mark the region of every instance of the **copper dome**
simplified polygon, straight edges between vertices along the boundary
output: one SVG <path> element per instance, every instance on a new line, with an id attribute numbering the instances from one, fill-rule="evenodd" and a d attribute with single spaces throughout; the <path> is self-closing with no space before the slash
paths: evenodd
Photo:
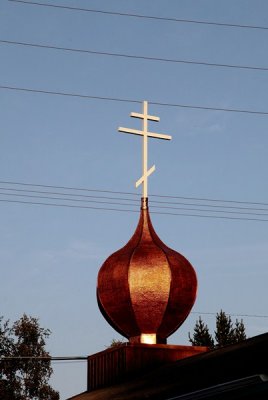
<path id="1" fill-rule="evenodd" d="M 188 315 L 195 301 L 197 289 L 197 279 L 194 269 L 187 259 L 179 253 L 166 246 L 160 239 L 155 232 L 150 219 L 149 211 L 147 205 L 141 208 L 139 223 L 133 236 L 124 247 L 111 255 L 103 264 L 98 274 L 97 291 L 97 296 L 99 307 L 103 315 L 113 328 L 132 342 L 147 342 L 142 338 L 151 336 L 154 343 L 166 343 L 166 338 L 172 334 L 184 321 Z"/>

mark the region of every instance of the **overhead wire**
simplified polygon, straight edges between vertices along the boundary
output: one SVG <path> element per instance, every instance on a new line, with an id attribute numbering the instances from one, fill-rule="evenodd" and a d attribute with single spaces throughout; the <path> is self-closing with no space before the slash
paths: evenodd
<path id="1" fill-rule="evenodd" d="M 132 204 L 129 204 L 117 202 L 112 202 L 111 200 L 107 201 L 97 200 L 89 200 L 73 198 L 63 197 L 58 197 L 33 195 L 25 194 L 11 193 L 13 194 L 0 192 L 0 196 L 12 196 L 30 198 L 44 199 L 51 200 L 58 200 L 71 202 L 75 202 L 92 203 L 103 204 L 127 206 L 132 206 Z"/>
<path id="2" fill-rule="evenodd" d="M 77 197 L 81 197 L 80 195 L 68 193 L 51 192 L 16 189 L 4 188 L 0 188 L 0 189 L 8 191 L 8 193 L 0 191 L 0 196 L 9 196 L 29 198 L 52 200 L 60 200 L 66 202 L 73 202 L 102 204 L 126 206 L 132 206 L 137 205 L 138 200 L 134 199 L 130 199 L 104 196 L 90 196 L 82 195 L 83 199 Z M 213 205 L 206 204 L 186 203 L 159 202 L 153 200 L 151 203 L 150 208 L 157 209 L 165 209 L 172 210 L 189 211 L 215 213 L 256 216 L 268 216 L 268 209 L 259 209 L 262 211 L 266 211 L 266 213 L 256 211 L 260 210 L 255 208 L 232 207 L 233 210 L 231 211 L 224 206 L 216 206 L 218 209 L 212 209 Z M 176 207 L 167 204 L 182 205 L 185 207 Z M 119 200 L 126 202 L 124 203 L 113 200 Z M 242 209 L 245 211 L 236 211 L 236 208 L 240 210 Z M 29 193 L 38 193 L 38 195 L 29 194 Z M 190 205 L 194 206 L 196 208 L 189 208 Z M 202 209 L 196 207 L 207 207 Z M 64 197 L 67 195 L 72 197 Z M 136 204 L 130 204 L 134 202 Z M 16 192 L 20 191 L 20 193 Z"/>
<path id="3" fill-rule="evenodd" d="M 0 85 L 0 89 L 13 91 L 34 93 L 59 96 L 79 98 L 82 99 L 98 100 L 107 101 L 120 102 L 141 104 L 142 100 L 113 97 L 101 96 L 87 95 L 76 93 L 46 90 L 38 89 L 34 89 L 27 87 L 21 87 L 6 85 Z M 177 108 L 193 109 L 197 110 L 214 111 L 218 111 L 227 112 L 248 114 L 268 116 L 268 111 L 260 111 L 247 109 L 225 108 L 218 107 L 200 106 L 185 104 L 161 102 L 149 100 L 150 104 L 162 107 Z"/>
<path id="4" fill-rule="evenodd" d="M 122 197 L 112 197 L 100 195 L 89 195 L 66 192 L 67 191 L 62 192 L 58 191 L 54 192 L 45 190 L 46 191 L 38 190 L 27 189 L 4 187 L 6 186 L 0 186 L 0 190 L 4 190 L 9 193 L 1 193 L 8 196 L 10 192 L 12 196 L 13 192 L 26 193 L 33 193 L 51 195 L 69 196 L 74 197 L 95 199 L 116 200 L 132 202 L 137 203 L 141 202 L 138 198 L 134 199 Z M 208 207 L 225 209 L 253 211 L 267 211 L 268 213 L 268 208 L 246 207 L 236 206 L 232 206 L 209 204 L 204 204 L 200 203 L 198 198 L 192 198 L 191 196 L 190 200 L 198 201 L 198 203 L 175 201 L 167 201 L 151 200 L 149 204 L 159 204 L 178 205 L 191 206 Z M 97 189 L 73 189 L 71 190 L 93 190 L 98 193 Z M 137 196 L 137 193 L 128 193 L 128 195 Z M 108 193 L 117 194 L 118 192 L 108 191 Z M 216 200 L 210 199 L 205 200 L 211 202 Z M 217 200 L 222 202 L 226 202 L 228 200 Z M 268 207 L 268 203 L 260 203 L 264 204 Z M 151 195 L 157 197 L 161 195 Z M 73 201 L 72 198 L 67 200 Z M 28 185 L 35 186 L 35 185 L 28 184 Z M 234 202 L 229 200 L 228 202 Z M 60 188 L 59 186 L 55 188 Z M 124 194 L 124 192 L 119 192 Z M 182 197 L 178 197 L 179 199 Z"/>
<path id="5" fill-rule="evenodd" d="M 252 318 L 268 318 L 268 315 L 250 314 L 245 313 L 241 314 L 229 313 L 225 313 L 226 315 L 231 317 Z M 191 311 L 190 314 L 208 315 L 212 315 L 214 316 L 218 314 L 214 312 L 213 312 L 193 311 Z"/>
<path id="6" fill-rule="evenodd" d="M 85 188 L 77 187 L 48 185 L 26 182 L 19 182 L 2 180 L 1 179 L 0 184 L 18 185 L 23 186 L 29 186 L 47 188 L 61 189 L 68 190 L 72 190 L 86 192 L 96 192 L 105 193 L 122 194 L 126 195 L 130 194 L 131 195 L 140 196 L 138 193 L 130 192 L 115 191 L 107 190 Z"/>
<path id="7" fill-rule="evenodd" d="M 8 199 L 0 199 L 0 203 L 8 203 L 27 204 L 32 205 L 51 206 L 56 207 L 77 208 L 82 209 L 103 210 L 108 211 L 125 212 L 129 212 L 138 213 L 138 210 L 128 209 L 122 209 L 107 207 L 83 206 L 69 204 L 59 203 L 51 203 L 32 201 L 27 201 Z M 167 215 L 176 216 L 194 217 L 209 218 L 227 219 L 234 220 L 255 221 L 264 222 L 268 222 L 268 219 L 253 218 L 231 217 L 223 216 L 203 215 L 183 213 L 176 213 L 164 212 L 152 211 L 151 214 Z M 116 203 L 106 203 L 109 204 L 118 204 Z"/>
<path id="8" fill-rule="evenodd" d="M 82 192 L 87 192 L 111 194 L 119 194 L 132 196 L 137 197 L 141 197 L 140 193 L 134 192 L 114 191 L 114 190 L 90 188 L 83 187 L 51 185 L 38 183 L 28 182 L 23 181 L 23 182 L 4 180 L 0 180 L 0 184 L 4 185 L 15 186 L 16 189 L 5 187 L 5 190 L 9 190 L 33 192 L 39 193 L 60 194 L 59 192 L 47 192 L 38 191 L 30 189 L 18 189 L 18 186 L 27 187 L 34 187 L 48 189 L 55 189 L 73 191 L 81 193 Z M 262 202 L 258 202 L 242 201 L 226 199 L 197 197 L 190 196 L 192 197 L 169 195 L 164 195 L 153 193 L 155 194 L 150 194 L 150 197 L 159 198 L 177 199 L 181 199 L 197 201 L 202 201 L 228 203 L 238 204 L 257 205 L 267 206 L 268 208 L 268 203 Z M 73 194 L 71 196 L 87 197 L 89 195 Z M 71 195 L 70 191 L 66 194 Z M 4 189 L 3 185 L 0 189 Z M 170 204 L 178 204 L 172 202 Z M 121 200 L 123 198 L 116 198 Z M 258 210 L 263 210 L 261 209 L 255 209 Z M 155 202 L 157 200 L 152 200 Z M 237 208 L 241 207 L 234 207 Z M 111 198 L 114 199 L 114 197 Z"/>
<path id="9" fill-rule="evenodd" d="M 77 52 L 84 53 L 117 57 L 122 57 L 155 61 L 192 64 L 214 67 L 233 68 L 255 70 L 264 71 L 268 71 L 268 67 L 263 67 L 243 65 L 225 64 L 205 62 L 189 60 L 179 60 L 156 57 L 138 56 L 129 54 L 104 52 L 82 49 L 71 48 L 48 45 L 44 45 L 36 43 L 32 43 L 4 40 L 0 40 L 0 43 L 34 47 L 39 48 L 53 49 L 56 50 Z M 117 98 L 103 96 L 85 95 L 78 93 L 70 93 L 38 89 L 26 88 L 3 85 L 1 85 L 0 89 L 20 91 L 61 96 L 76 97 L 86 99 L 134 103 L 140 103 L 141 100 Z M 151 101 L 151 104 L 166 107 L 176 107 L 201 110 L 230 112 L 263 115 L 268 115 L 268 112 L 264 111 L 239 109 L 235 108 L 217 107 L 202 106 L 186 104 L 181 104 Z M 28 4 L 47 5 L 47 4 L 32 2 L 22 2 L 20 3 Z"/>
<path id="10" fill-rule="evenodd" d="M 56 195 L 64 196 L 66 195 L 74 197 L 78 197 L 87 198 L 115 200 L 129 201 L 137 203 L 141 200 L 138 199 L 134 199 L 118 197 L 114 197 L 89 195 L 73 193 L 67 192 L 69 193 L 63 192 L 59 192 L 43 191 L 37 190 L 17 189 L 4 187 L 0 187 L 0 190 L 5 190 L 11 192 L 22 192 L 43 194 Z M 67 199 L 71 201 L 74 199 Z M 4 193 L 8 195 L 10 193 Z"/>
<path id="11" fill-rule="evenodd" d="M 0 361 L 24 361 L 33 360 L 42 361 L 63 362 L 67 362 L 65 361 L 72 362 L 82 362 L 87 361 L 88 357 L 86 356 L 36 356 L 0 356 Z"/>
<path id="12" fill-rule="evenodd" d="M 87 209 L 112 211 L 121 212 L 133 212 L 138 213 L 137 204 L 137 199 L 130 199 L 107 196 L 95 196 L 77 195 L 70 193 L 50 192 L 34 190 L 29 190 L 6 188 L 2 187 L 0 194 L 0 202 L 3 203 L 23 204 L 60 207 Z M 224 206 L 219 210 L 220 206 L 216 209 L 212 209 L 210 204 L 191 203 L 194 207 L 189 207 L 190 203 L 182 203 L 183 207 L 175 207 L 170 205 L 166 205 L 164 201 L 158 202 L 153 200 L 150 206 L 152 214 L 179 216 L 209 218 L 251 221 L 268 222 L 268 219 L 259 217 L 268 217 L 268 209 L 263 209 L 266 213 L 257 213 L 256 208 L 252 209 L 246 207 L 244 211 L 237 211 L 234 206 L 232 212 Z M 26 198 L 28 200 L 17 200 L 18 197 Z M 120 206 L 120 208 L 115 208 L 112 206 Z M 97 206 L 88 205 L 93 203 Z M 123 203 L 115 200 L 125 201 Z M 190 211 L 196 214 L 188 213 Z M 216 215 L 217 213 L 221 213 L 221 215 Z M 202 206 L 207 208 L 199 208 Z M 38 201 L 40 200 L 47 200 L 45 201 Z"/>
<path id="13" fill-rule="evenodd" d="M 138 196 L 140 197 L 140 194 L 135 192 L 130 192 L 116 191 L 92 188 L 79 187 L 69 186 L 61 186 L 40 184 L 31 182 L 21 182 L 5 180 L 0 180 L 0 184 L 4 184 L 16 186 L 24 186 L 29 187 L 27 186 L 46 188 L 50 188 L 68 190 L 72 190 L 80 192 L 96 192 L 105 193 L 118 194 Z M 254 202 L 222 199 L 193 197 L 177 196 L 172 195 L 150 194 L 150 197 L 171 198 L 178 199 L 182 199 L 202 201 L 218 202 L 239 204 L 243 204 L 264 205 L 268 206 L 268 203 L 262 202 Z"/>
<path id="14" fill-rule="evenodd" d="M 9 2 L 16 3 L 47 7 L 67 10 L 71 11 L 75 11 L 93 13 L 111 15 L 123 17 L 129 17 L 136 18 L 153 20 L 169 22 L 182 23 L 203 25 L 234 28 L 245 29 L 264 30 L 268 30 L 268 27 L 266 26 L 247 24 L 239 24 L 223 22 L 210 21 L 189 19 L 169 17 L 163 17 L 157 16 L 123 12 L 119 12 L 102 10 L 85 8 L 68 6 L 64 5 L 60 5 L 49 3 L 45 3 L 33 1 L 17 0 L 8 0 Z"/>
<path id="15" fill-rule="evenodd" d="M 83 206 L 74 205 L 59 203 L 50 203 L 42 202 L 24 201 L 20 200 L 4 199 L 0 199 L 0 202 L 5 203 L 12 203 L 25 204 L 36 205 L 49 206 L 58 207 L 75 208 L 84 209 L 103 210 L 107 211 L 126 212 L 135 212 L 135 213 L 139 212 L 138 210 L 124 209 L 119 209 L 104 207 Z"/>
<path id="16" fill-rule="evenodd" d="M 121 209 L 104 207 L 82 206 L 68 204 L 58 203 L 37 202 L 29 201 L 16 200 L 6 199 L 0 199 L 0 203 L 11 203 L 24 204 L 35 205 L 48 206 L 59 207 L 74 208 L 85 209 L 100 210 L 120 212 L 127 212 L 138 213 L 138 210 L 126 209 Z M 247 221 L 264 222 L 268 222 L 268 219 L 259 218 L 237 217 L 212 215 L 204 214 L 206 215 L 196 214 L 182 213 L 155 211 L 151 211 L 151 214 L 164 215 L 175 216 L 192 217 L 212 219 L 219 219 L 234 220 Z"/>
<path id="17" fill-rule="evenodd" d="M 174 59 L 159 57 L 154 57 L 121 53 L 109 52 L 84 49 L 64 47 L 52 45 L 48 45 L 37 43 L 24 42 L 18 41 L 14 41 L 1 39 L 0 44 L 13 45 L 35 48 L 55 50 L 59 51 L 79 53 L 104 56 L 125 58 L 160 62 L 182 64 L 186 64 L 220 68 L 239 69 L 259 71 L 268 71 L 268 67 L 257 66 L 241 65 L 221 63 L 216 63 L 204 61 L 189 60 L 183 59 Z"/>

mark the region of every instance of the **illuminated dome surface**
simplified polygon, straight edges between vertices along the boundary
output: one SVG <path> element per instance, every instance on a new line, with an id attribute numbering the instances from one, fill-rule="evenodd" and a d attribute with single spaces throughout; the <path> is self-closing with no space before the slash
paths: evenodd
<path id="1" fill-rule="evenodd" d="M 195 272 L 192 266 L 184 256 L 166 246 L 160 239 L 155 232 L 151 222 L 147 203 L 142 198 L 142 205 L 139 222 L 134 235 L 124 247 L 111 255 L 103 264 L 98 274 L 97 291 L 97 297 L 100 310 L 105 318 L 113 328 L 132 342 L 151 343 L 166 343 L 166 338 L 179 328 L 188 315 L 195 301 L 197 289 L 197 280 Z"/>

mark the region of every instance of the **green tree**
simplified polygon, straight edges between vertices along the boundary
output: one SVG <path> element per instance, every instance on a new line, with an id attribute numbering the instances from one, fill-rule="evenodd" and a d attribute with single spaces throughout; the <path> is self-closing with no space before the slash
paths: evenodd
<path id="1" fill-rule="evenodd" d="M 207 325 L 203 321 L 201 317 L 196 322 L 194 329 L 193 337 L 191 337 L 190 333 L 188 334 L 190 343 L 196 346 L 207 346 L 210 348 L 217 348 L 236 343 L 240 342 L 246 339 L 246 332 L 243 320 L 239 321 L 237 319 L 234 326 L 230 316 L 227 316 L 225 312 L 221 310 L 220 312 L 216 314 L 216 329 L 214 332 L 214 338 L 210 333 Z"/>
<path id="2" fill-rule="evenodd" d="M 0 355 L 4 360 L 0 361 L 0 398 L 7 400 L 58 400 L 59 396 L 58 392 L 54 391 L 49 384 L 49 379 L 53 371 L 51 367 L 51 362 L 49 354 L 45 349 L 46 341 L 50 334 L 50 331 L 39 326 L 38 319 L 24 315 L 10 327 L 8 321 L 2 323 L 3 319 L 0 320 Z"/>
<path id="3" fill-rule="evenodd" d="M 199 319 L 197 320 L 194 328 L 193 337 L 191 337 L 190 333 L 188 333 L 189 339 L 193 346 L 206 346 L 210 348 L 214 348 L 214 341 L 210 333 L 209 332 L 208 326 L 203 322 L 200 316 L 199 315 Z"/>

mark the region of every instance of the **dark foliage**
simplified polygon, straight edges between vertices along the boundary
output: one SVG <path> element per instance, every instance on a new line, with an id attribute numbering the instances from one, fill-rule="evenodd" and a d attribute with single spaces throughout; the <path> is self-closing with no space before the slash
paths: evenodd
<path id="1" fill-rule="evenodd" d="M 127 342 L 123 339 L 112 339 L 111 344 L 110 342 L 110 346 L 107 347 L 112 348 L 118 347 L 125 344 Z"/>
<path id="2" fill-rule="evenodd" d="M 243 320 L 239 321 L 237 319 L 234 326 L 231 317 L 221 310 L 216 316 L 216 329 L 214 332 L 214 339 L 209 331 L 208 327 L 202 320 L 200 316 L 196 323 L 194 329 L 193 337 L 192 338 L 189 332 L 189 340 L 192 345 L 199 346 L 206 346 L 210 348 L 217 348 L 236 343 L 240 342 L 246 339 L 246 334 L 244 325 Z"/>
<path id="3" fill-rule="evenodd" d="M 50 334 L 49 330 L 40 327 L 37 319 L 24 314 L 21 319 L 17 321 L 10 327 L 9 321 L 3 322 L 3 318 L 0 318 L 0 356 L 2 359 L 0 362 L 0 399 L 7 400 L 59 400 L 59 394 L 51 388 L 48 382 L 52 373 L 51 362 L 49 354 L 45 349 L 46 341 Z"/>
<path id="4" fill-rule="evenodd" d="M 193 346 L 206 346 L 210 348 L 214 348 L 214 341 L 210 333 L 208 327 L 202 320 L 200 316 L 199 319 L 196 323 L 195 327 L 194 328 L 193 339 L 190 334 L 189 332 L 188 336 L 189 334 L 189 340 Z"/>

